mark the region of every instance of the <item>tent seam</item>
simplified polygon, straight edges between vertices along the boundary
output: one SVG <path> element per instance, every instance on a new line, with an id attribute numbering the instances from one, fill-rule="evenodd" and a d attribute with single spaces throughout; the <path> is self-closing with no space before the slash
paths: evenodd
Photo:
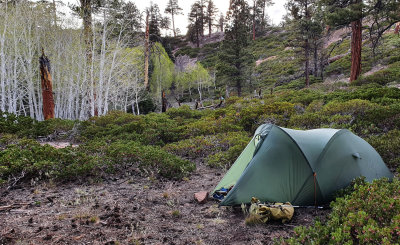
<path id="1" fill-rule="evenodd" d="M 289 137 L 296 145 L 302 154 L 310 168 L 314 173 L 314 170 L 311 165 L 308 158 L 306 156 L 303 151 L 300 147 L 296 140 L 293 139 L 289 133 L 288 133 L 280 127 L 275 125 L 273 126 L 275 126 L 285 133 L 285 134 L 289 136 Z"/>
<path id="2" fill-rule="evenodd" d="M 326 144 L 322 150 L 316 161 L 317 162 L 319 162 L 324 156 L 331 144 L 334 140 L 334 139 L 347 132 L 351 132 L 349 130 L 345 129 L 340 129 L 333 135 L 332 136 Z M 324 199 L 324 195 L 322 190 L 320 188 L 320 192 L 323 199 Z M 318 173 L 316 177 L 317 179 L 317 183 L 319 182 L 318 180 L 319 176 Z"/>
<path id="3" fill-rule="evenodd" d="M 289 136 L 289 137 L 296 145 L 304 157 L 312 172 L 311 174 L 306 180 L 303 184 L 298 193 L 294 199 L 296 200 L 301 192 L 305 186 L 305 185 L 310 176 L 311 178 L 315 172 L 316 173 L 314 168 L 311 165 L 309 160 L 306 156 L 296 140 L 287 132 L 280 127 L 275 125 L 273 126 L 275 126 L 285 133 L 285 134 Z M 316 162 L 318 162 L 321 158 L 321 157 L 326 151 L 326 150 L 334 138 L 338 137 L 338 135 L 340 135 L 345 132 L 348 132 L 348 130 L 344 129 L 340 129 L 332 135 L 332 136 L 326 144 L 318 157 Z M 322 198 L 323 200 L 324 198 L 324 196 L 321 190 L 319 185 L 318 184 Z M 318 173 L 316 177 L 317 179 L 317 183 L 319 182 L 318 179 Z"/>

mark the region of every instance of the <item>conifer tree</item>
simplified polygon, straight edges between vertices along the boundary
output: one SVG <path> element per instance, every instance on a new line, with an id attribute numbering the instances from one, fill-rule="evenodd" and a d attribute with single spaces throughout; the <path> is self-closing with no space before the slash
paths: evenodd
<path id="1" fill-rule="evenodd" d="M 199 22 L 201 38 L 202 37 L 204 36 L 204 28 L 206 20 L 205 10 L 206 8 L 206 4 L 205 6 L 206 0 L 197 0 L 196 5 L 198 9 L 199 16 L 198 20 Z"/>
<path id="2" fill-rule="evenodd" d="M 191 11 L 189 14 L 189 23 L 187 35 L 188 38 L 191 42 L 196 43 L 197 47 L 201 46 L 200 45 L 200 41 L 203 29 L 202 24 L 202 8 L 199 2 L 195 2 L 191 7 Z"/>
<path id="3" fill-rule="evenodd" d="M 332 25 L 337 27 L 344 26 L 351 24 L 352 33 L 351 42 L 351 67 L 350 82 L 351 82 L 357 79 L 361 73 L 361 62 L 362 40 L 362 30 L 363 8 L 364 7 L 363 0 L 322 0 L 322 4 L 325 6 L 327 15 L 326 13 L 327 20 L 329 25 Z"/>
<path id="4" fill-rule="evenodd" d="M 395 26 L 395 33 L 398 32 L 400 25 L 399 26 L 400 16 L 400 1 L 396 0 L 366 0 L 365 5 L 368 10 L 368 14 L 371 16 L 372 22 L 369 26 L 369 31 L 368 31 L 372 46 L 372 51 L 375 56 L 376 49 L 380 41 L 383 37 L 383 34 L 393 26 Z"/>
<path id="5" fill-rule="evenodd" d="M 265 13 L 265 8 L 274 4 L 271 0 L 253 0 L 252 15 L 253 40 L 255 40 L 256 35 L 263 32 L 267 24 L 267 20 L 266 22 L 267 17 Z"/>
<path id="6" fill-rule="evenodd" d="M 219 18 L 218 23 L 218 27 L 221 33 L 222 32 L 224 31 L 225 18 L 223 14 L 221 12 Z"/>
<path id="7" fill-rule="evenodd" d="M 162 18 L 159 8 L 157 4 L 152 4 L 149 9 L 149 33 L 150 37 L 149 38 L 151 43 L 158 42 L 159 42 L 161 38 L 161 32 Z"/>
<path id="8" fill-rule="evenodd" d="M 171 14 L 172 26 L 172 28 L 173 32 L 175 38 L 176 36 L 175 21 L 174 17 L 177 15 L 182 15 L 182 9 L 178 4 L 178 0 L 169 0 L 166 7 L 165 12 L 166 13 Z"/>
<path id="9" fill-rule="evenodd" d="M 311 43 L 318 37 L 318 33 L 321 33 L 322 31 L 319 24 L 315 20 L 314 16 L 316 5 L 314 0 L 290 0 L 286 6 L 289 11 L 292 18 L 292 28 L 297 37 L 301 44 L 299 45 L 304 49 L 305 71 L 305 82 L 307 87 L 309 86 L 310 64 L 310 55 Z M 314 61 L 317 59 L 314 57 Z M 314 55 L 316 55 L 315 50 Z M 316 64 L 314 68 L 315 70 Z"/>
<path id="10" fill-rule="evenodd" d="M 207 6 L 206 17 L 207 22 L 209 31 L 209 36 L 211 36 L 212 30 L 213 25 L 214 27 L 214 22 L 216 18 L 216 14 L 218 11 L 218 10 L 215 5 L 213 1 L 214 0 L 208 0 Z"/>
<path id="11" fill-rule="evenodd" d="M 231 6 L 227 16 L 227 24 L 225 30 L 225 40 L 223 41 L 219 55 L 219 62 L 217 66 L 217 77 L 227 85 L 231 84 L 236 87 L 238 96 L 241 96 L 243 83 L 247 80 L 247 73 L 249 64 L 253 62 L 253 58 L 247 48 L 250 42 L 249 35 L 251 32 L 251 21 L 250 8 L 245 0 L 231 0 Z"/>

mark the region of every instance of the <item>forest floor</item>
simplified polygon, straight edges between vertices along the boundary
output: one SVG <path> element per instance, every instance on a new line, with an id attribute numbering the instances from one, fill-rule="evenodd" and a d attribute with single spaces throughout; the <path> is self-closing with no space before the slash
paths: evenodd
<path id="1" fill-rule="evenodd" d="M 249 226 L 245 224 L 245 218 L 242 212 L 231 208 L 218 208 L 218 203 L 210 200 L 204 204 L 198 204 L 194 199 L 194 193 L 204 190 L 211 191 L 224 174 L 221 170 L 209 167 L 199 161 L 196 171 L 187 179 L 180 181 L 158 180 L 154 178 L 143 177 L 138 169 L 129 169 L 130 177 L 109 177 L 100 181 L 83 180 L 78 183 L 55 184 L 50 182 L 33 185 L 26 183 L 16 186 L 10 190 L 0 189 L 0 208 L 12 204 L 12 208 L 0 210 L 0 244 L 272 244 L 274 238 L 289 237 L 293 232 L 294 227 L 301 225 L 310 225 L 317 216 L 324 219 L 329 211 L 325 210 L 305 209 L 296 209 L 292 221 L 287 224 L 273 222 L 263 225 Z"/>

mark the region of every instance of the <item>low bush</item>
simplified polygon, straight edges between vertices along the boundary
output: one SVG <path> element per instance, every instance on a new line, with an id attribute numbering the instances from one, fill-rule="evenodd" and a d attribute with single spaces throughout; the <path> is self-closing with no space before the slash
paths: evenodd
<path id="1" fill-rule="evenodd" d="M 400 239 L 400 200 L 399 198 L 400 182 L 396 177 L 391 183 L 386 179 L 376 180 L 371 183 L 359 184 L 354 185 L 354 192 L 348 195 L 336 199 L 331 205 L 332 211 L 329 215 L 326 222 L 316 221 L 311 227 L 301 226 L 295 228 L 294 237 L 285 240 L 281 240 L 278 244 L 396 244 Z"/>
<path id="2" fill-rule="evenodd" d="M 359 85 L 363 84 L 374 83 L 382 85 L 385 85 L 389 83 L 396 83 L 400 82 L 400 67 L 399 69 L 400 62 L 397 62 L 393 64 L 388 68 L 378 71 L 373 74 L 369 76 L 361 76 L 355 83 Z"/>
<path id="3" fill-rule="evenodd" d="M 221 151 L 218 152 L 207 157 L 206 161 L 209 166 L 216 167 L 230 167 L 239 156 L 251 139 L 246 134 L 238 132 L 239 133 L 229 133 L 221 139 L 220 143 Z"/>
<path id="4" fill-rule="evenodd" d="M 48 145 L 41 145 L 34 140 L 28 139 L 16 140 L 12 137 L 5 137 L 0 143 L 0 182 L 4 182 L 11 177 L 15 177 L 22 176 L 27 179 L 41 179 L 72 180 L 83 177 L 90 176 L 100 176 L 105 173 L 124 171 L 131 166 L 139 167 L 142 171 L 162 177 L 173 179 L 180 179 L 187 175 L 195 169 L 195 164 L 168 153 L 157 146 L 144 146 L 137 142 L 131 141 L 118 141 L 109 145 L 106 141 L 91 141 L 76 148 L 69 147 L 61 149 L 57 149 Z"/>
<path id="5" fill-rule="evenodd" d="M 219 167 L 229 166 L 233 163 L 243 150 L 250 140 L 251 138 L 247 136 L 247 133 L 241 132 L 231 132 L 227 133 L 221 133 L 216 135 L 204 136 L 200 136 L 193 138 L 166 145 L 163 149 L 176 155 L 187 158 L 194 159 L 199 159 L 206 158 L 205 160 L 210 166 Z"/>
<path id="6" fill-rule="evenodd" d="M 214 153 L 217 151 L 222 150 L 221 146 L 218 145 L 219 141 L 217 136 L 198 136 L 196 137 L 168 144 L 162 148 L 175 155 L 191 159 L 202 158 Z"/>
<path id="7" fill-rule="evenodd" d="M 101 117 L 94 117 L 89 120 L 82 123 L 79 130 L 80 132 L 79 140 L 83 141 L 95 139 L 106 139 L 110 142 L 121 140 L 131 140 L 140 142 L 143 144 L 159 145 L 163 146 L 167 143 L 177 141 L 181 136 L 181 129 L 177 123 L 166 114 L 151 113 L 146 115 L 137 116 L 121 112 L 115 111 Z"/>
<path id="8" fill-rule="evenodd" d="M 69 147 L 62 149 L 57 149 L 48 145 L 41 146 L 39 143 L 34 140 L 28 139 L 23 139 L 14 144 L 6 144 L 0 152 L 0 181 L 5 181 L 12 176 L 24 176 L 24 178 L 33 179 L 43 179 L 47 178 L 58 179 L 65 179 L 80 176 L 87 176 L 95 174 L 96 169 L 99 165 L 99 161 L 94 156 L 90 156 L 76 150 L 76 149 Z"/>
<path id="9" fill-rule="evenodd" d="M 392 168 L 396 168 L 400 166 L 400 130 L 392 130 L 385 134 L 374 136 L 370 136 L 367 140 L 377 151 L 388 166 Z"/>
<path id="10" fill-rule="evenodd" d="M 108 147 L 106 148 L 105 155 L 108 160 L 112 163 L 112 167 L 117 168 L 128 165 L 138 165 L 141 170 L 152 173 L 156 176 L 160 176 L 171 179 L 181 179 L 186 176 L 196 168 L 195 164 L 187 160 L 182 159 L 163 150 L 159 147 L 149 145 L 145 146 L 133 141 L 128 142 L 124 141 L 118 141 L 113 143 Z"/>

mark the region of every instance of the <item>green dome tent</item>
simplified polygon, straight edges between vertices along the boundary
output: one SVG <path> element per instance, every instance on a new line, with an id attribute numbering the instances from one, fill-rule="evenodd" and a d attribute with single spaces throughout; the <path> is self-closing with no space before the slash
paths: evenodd
<path id="1" fill-rule="evenodd" d="M 384 177 L 392 179 L 393 175 L 386 166 L 378 153 L 364 140 L 345 129 L 317 129 L 304 131 L 284 128 L 269 124 L 264 124 L 257 129 L 253 138 L 214 190 L 233 187 L 223 200 L 220 205 L 225 206 L 239 205 L 243 203 L 249 203 L 252 197 L 257 197 L 260 201 L 271 202 L 290 202 L 294 205 L 311 205 L 325 203 L 332 200 L 334 192 L 349 185 L 354 178 L 365 175 L 367 181 Z"/>

